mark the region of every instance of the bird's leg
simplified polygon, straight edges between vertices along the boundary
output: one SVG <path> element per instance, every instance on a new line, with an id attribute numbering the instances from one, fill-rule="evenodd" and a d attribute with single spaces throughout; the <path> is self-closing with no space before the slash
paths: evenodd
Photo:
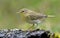
<path id="1" fill-rule="evenodd" d="M 33 30 L 39 29 L 39 28 L 38 24 L 33 24 L 32 26 L 28 28 L 28 30 L 32 29 Z"/>
<path id="2" fill-rule="evenodd" d="M 33 24 L 32 27 L 34 29 L 36 29 L 36 24 Z"/>
<path id="3" fill-rule="evenodd" d="M 39 29 L 38 23 L 37 23 L 33 26 L 35 26 L 35 29 Z"/>
<path id="4" fill-rule="evenodd" d="M 34 24 L 30 27 L 33 28 L 34 28 L 35 24 L 33 23 Z"/>
<path id="5" fill-rule="evenodd" d="M 36 25 L 34 23 L 32 26 L 28 28 L 28 30 L 32 28 L 33 31 L 35 28 L 34 26 Z"/>

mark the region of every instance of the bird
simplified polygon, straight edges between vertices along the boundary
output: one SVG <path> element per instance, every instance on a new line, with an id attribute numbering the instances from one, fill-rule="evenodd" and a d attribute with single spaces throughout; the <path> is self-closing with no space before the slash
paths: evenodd
<path id="1" fill-rule="evenodd" d="M 49 17 L 56 17 L 52 15 L 46 15 L 41 13 L 37 13 L 38 12 L 32 11 L 33 10 L 27 9 L 27 8 L 23 8 L 19 10 L 17 13 L 20 13 L 22 15 L 25 16 L 23 17 L 27 23 L 32 24 L 32 26 L 29 28 L 30 29 L 31 27 L 38 26 L 39 23 L 42 23 L 45 19 Z M 24 17 L 25 17 L 25 18 Z M 36 27 L 35 28 L 36 28 Z"/>

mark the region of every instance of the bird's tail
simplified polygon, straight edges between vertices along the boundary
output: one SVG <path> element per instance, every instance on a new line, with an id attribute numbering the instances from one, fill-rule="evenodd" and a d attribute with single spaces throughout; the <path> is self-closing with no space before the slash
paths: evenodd
<path id="1" fill-rule="evenodd" d="M 56 16 L 53 15 L 48 15 L 48 18 L 52 18 Z"/>

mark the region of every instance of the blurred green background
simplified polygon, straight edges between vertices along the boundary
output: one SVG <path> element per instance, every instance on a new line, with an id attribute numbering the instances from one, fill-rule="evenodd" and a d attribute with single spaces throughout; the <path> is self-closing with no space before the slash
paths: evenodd
<path id="1" fill-rule="evenodd" d="M 37 12 L 39 12 L 49 15 L 54 15 L 56 17 L 54 18 L 48 18 L 44 21 L 45 22 L 39 25 L 41 28 L 48 29 L 50 29 L 55 32 L 60 32 L 60 0 L 0 0 L 0 29 L 12 29 L 17 28 L 21 29 L 22 28 L 26 30 L 30 25 L 27 23 L 23 25 L 19 24 L 21 23 L 20 16 L 20 15 L 15 12 L 17 12 L 21 9 L 23 8 L 27 8 L 33 10 Z M 45 27 L 46 26 L 48 27 Z"/>

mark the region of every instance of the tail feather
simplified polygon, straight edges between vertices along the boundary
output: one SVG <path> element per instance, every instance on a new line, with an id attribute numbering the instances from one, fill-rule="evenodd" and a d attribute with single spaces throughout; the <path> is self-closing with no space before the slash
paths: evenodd
<path id="1" fill-rule="evenodd" d="M 53 15 L 48 15 L 49 18 L 56 17 Z"/>

